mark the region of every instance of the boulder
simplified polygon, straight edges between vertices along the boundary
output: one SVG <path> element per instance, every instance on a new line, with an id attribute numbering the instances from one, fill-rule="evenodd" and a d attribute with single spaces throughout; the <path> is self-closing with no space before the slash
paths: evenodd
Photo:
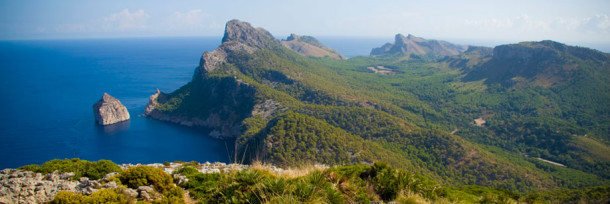
<path id="1" fill-rule="evenodd" d="M 104 93 L 103 97 L 97 102 L 93 106 L 94 113 L 96 124 L 103 125 L 108 125 L 124 121 L 131 119 L 128 111 L 126 107 L 117 99 L 106 93 Z"/>

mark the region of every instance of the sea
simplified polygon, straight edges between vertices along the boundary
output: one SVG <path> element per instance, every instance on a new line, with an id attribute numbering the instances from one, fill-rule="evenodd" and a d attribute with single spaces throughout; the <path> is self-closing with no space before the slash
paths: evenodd
<path id="1" fill-rule="evenodd" d="M 208 130 L 187 127 L 142 117 L 148 98 L 158 90 L 170 92 L 189 82 L 203 52 L 214 50 L 221 42 L 221 37 L 159 37 L 154 38 L 96 39 L 0 41 L 0 169 L 18 167 L 30 164 L 41 164 L 52 159 L 79 158 L 92 161 L 103 159 L 111 160 L 116 163 L 161 163 L 167 161 L 230 162 L 235 143 L 230 140 L 219 140 L 207 136 Z M 110 126 L 95 125 L 92 105 L 102 97 L 104 91 L 115 97 L 127 107 L 131 117 L 130 121 Z M 381 45 L 385 39 L 364 39 L 324 38 L 323 42 L 350 57 L 369 54 L 371 48 Z"/>
<path id="2" fill-rule="evenodd" d="M 214 50 L 221 42 L 221 37 L 157 37 L 152 38 L 94 39 L 44 40 L 0 41 L 0 169 L 18 167 L 30 164 L 40 164 L 53 159 L 78 158 L 94 161 L 105 159 L 120 163 L 161 163 L 167 161 L 230 162 L 234 151 L 234 141 L 215 139 L 207 136 L 209 130 L 187 127 L 142 117 L 149 96 L 159 90 L 168 93 L 189 82 L 203 52 Z M 104 91 L 115 97 L 126 106 L 131 116 L 130 121 L 110 126 L 95 125 L 92 105 L 102 97 Z M 394 38 L 372 38 L 318 37 L 321 42 L 348 57 L 367 56 L 372 48 L 391 42 Z"/>

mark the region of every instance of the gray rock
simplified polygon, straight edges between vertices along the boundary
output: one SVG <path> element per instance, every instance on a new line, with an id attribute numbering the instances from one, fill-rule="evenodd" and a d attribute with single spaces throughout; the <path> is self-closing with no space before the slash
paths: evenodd
<path id="1" fill-rule="evenodd" d="M 139 192 L 153 192 L 154 190 L 154 188 L 150 186 L 139 186 L 137 190 Z"/>
<path id="2" fill-rule="evenodd" d="M 149 194 L 150 193 L 148 193 L 145 191 L 141 191 L 139 194 L 138 199 L 141 200 L 149 201 L 149 202 L 153 200 Z"/>
<path id="3" fill-rule="evenodd" d="M 177 185 L 182 187 L 183 186 L 189 181 L 187 177 L 183 175 L 178 174 L 174 174 L 173 179 L 174 177 L 174 181 L 176 184 Z"/>
<path id="4" fill-rule="evenodd" d="M 129 197 L 136 197 L 138 196 L 138 192 L 136 190 L 129 188 L 126 189 L 122 191 L 124 192 L 121 192 Z"/>
<path id="5" fill-rule="evenodd" d="M 102 188 L 107 189 L 119 188 L 118 187 L 118 186 L 116 182 L 114 181 L 110 181 L 112 182 L 109 182 L 103 185 Z"/>
<path id="6" fill-rule="evenodd" d="M 117 123 L 123 121 L 129 120 L 130 116 L 125 106 L 121 104 L 119 100 L 106 93 L 104 93 L 103 97 L 97 102 L 93 105 L 94 114 L 95 118 L 97 124 L 102 125 L 108 125 Z"/>
<path id="7" fill-rule="evenodd" d="M 76 174 L 72 172 L 66 173 L 68 172 L 64 172 L 60 174 L 59 178 L 63 180 L 71 180 L 71 178 Z"/>
<path id="8" fill-rule="evenodd" d="M 102 179 L 102 181 L 107 181 L 112 177 L 118 175 L 118 172 L 111 172 L 113 173 L 109 173 L 105 175 Z"/>

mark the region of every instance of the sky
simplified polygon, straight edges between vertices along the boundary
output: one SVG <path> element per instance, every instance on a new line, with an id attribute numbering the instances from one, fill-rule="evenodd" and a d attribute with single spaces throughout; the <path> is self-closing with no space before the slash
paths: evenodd
<path id="1" fill-rule="evenodd" d="M 555 0 L 551 1 L 527 0 L 496 1 L 492 0 L 452 0 L 438 1 L 432 0 L 422 1 L 398 0 L 394 1 L 374 0 L 292 0 L 232 0 L 198 1 L 116 0 L 96 1 L 70 0 L 0 0 L 0 40 L 55 39 L 86 38 L 120 38 L 174 36 L 222 36 L 225 24 L 228 20 L 237 19 L 249 22 L 256 27 L 263 27 L 277 37 L 284 38 L 291 33 L 316 36 L 387 37 L 390 42 L 396 33 L 409 34 L 430 39 L 453 40 L 457 41 L 472 40 L 513 42 L 526 41 L 551 40 L 579 45 L 601 43 L 610 45 L 610 0 Z"/>

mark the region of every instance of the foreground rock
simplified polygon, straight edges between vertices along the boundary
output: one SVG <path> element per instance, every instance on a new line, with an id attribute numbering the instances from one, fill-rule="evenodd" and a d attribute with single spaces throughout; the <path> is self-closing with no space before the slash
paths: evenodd
<path id="1" fill-rule="evenodd" d="M 125 106 L 121 104 L 119 100 L 106 93 L 104 93 L 103 97 L 97 102 L 93 105 L 93 107 L 96 124 L 103 125 L 108 125 L 128 120 L 130 119 L 130 115 Z"/>
<path id="2" fill-rule="evenodd" d="M 29 171 L 16 170 L 12 169 L 6 169 L 1 171 L 0 172 L 0 203 L 43 203 L 51 201 L 58 192 L 63 191 L 77 192 L 87 195 L 97 191 L 102 188 L 116 188 L 117 186 L 114 181 L 101 185 L 101 180 L 97 181 L 91 181 L 87 178 L 83 177 L 78 181 L 71 180 L 75 173 L 58 173 L 57 171 L 46 175 Z"/>
<path id="3" fill-rule="evenodd" d="M 49 174 L 44 174 L 14 169 L 5 169 L 0 171 L 0 203 L 45 203 L 51 201 L 59 191 L 67 191 L 89 195 L 102 189 L 111 189 L 118 188 L 124 194 L 142 201 L 146 201 L 150 202 L 160 198 L 160 194 L 154 191 L 153 186 L 141 186 L 136 189 L 132 189 L 117 184 L 112 177 L 117 176 L 116 172 L 105 175 L 102 179 L 96 180 L 90 180 L 84 176 L 79 179 L 73 179 L 74 173 L 60 173 L 56 171 Z M 179 162 L 174 162 L 166 165 L 158 163 L 148 164 L 124 164 L 120 165 L 123 170 L 140 165 L 144 165 L 162 169 L 168 174 L 172 174 L 186 165 L 194 168 L 203 173 L 219 173 L 233 171 L 240 171 L 251 167 L 250 165 L 232 164 L 227 164 L 218 162 L 212 163 L 207 162 L 199 164 Z M 185 176 L 178 174 L 173 174 L 174 183 L 182 187 L 188 180 Z M 282 173 L 283 169 L 270 166 L 270 170 L 277 173 Z"/>

